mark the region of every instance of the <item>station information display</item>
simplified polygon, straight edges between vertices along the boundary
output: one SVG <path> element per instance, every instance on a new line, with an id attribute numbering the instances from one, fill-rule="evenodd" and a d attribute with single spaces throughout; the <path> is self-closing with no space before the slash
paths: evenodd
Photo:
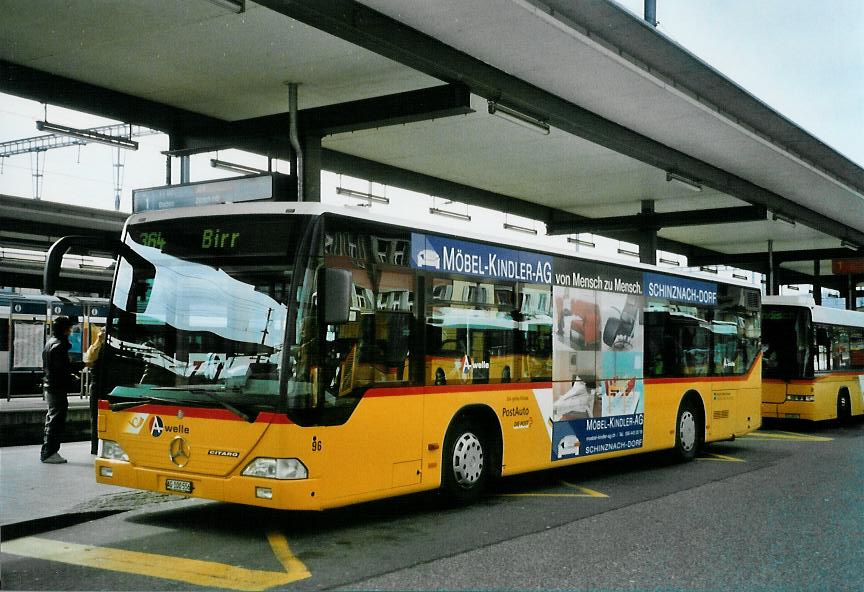
<path id="1" fill-rule="evenodd" d="M 293 176 L 276 173 L 267 173 L 220 180 L 147 188 L 133 191 L 133 213 L 216 204 L 245 202 L 250 201 L 277 200 L 291 201 L 296 196 L 296 181 Z"/>

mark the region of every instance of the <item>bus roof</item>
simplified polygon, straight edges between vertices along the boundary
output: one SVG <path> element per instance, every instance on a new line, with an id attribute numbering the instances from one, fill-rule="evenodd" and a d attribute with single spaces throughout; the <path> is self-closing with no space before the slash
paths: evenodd
<path id="1" fill-rule="evenodd" d="M 763 306 L 784 306 L 806 308 L 810 310 L 813 322 L 823 324 L 864 327 L 864 312 L 854 311 L 816 305 L 814 299 L 810 296 L 764 296 L 762 300 Z"/>
<path id="2" fill-rule="evenodd" d="M 691 271 L 685 272 L 638 262 L 629 262 L 597 254 L 588 256 L 551 245 L 540 245 L 527 242 L 516 237 L 507 237 L 506 242 L 499 237 L 466 230 L 455 231 L 449 228 L 429 223 L 427 215 L 413 220 L 372 213 L 369 207 L 328 204 L 317 202 L 290 202 L 260 201 L 253 202 L 218 204 L 143 212 L 131 215 L 127 221 L 127 225 L 181 218 L 267 214 L 308 215 L 322 215 L 327 213 L 424 232 L 453 236 L 461 239 L 485 242 L 515 248 L 610 264 L 688 278 L 694 278 L 717 283 L 728 284 L 755 289 L 759 289 L 748 282 L 729 278 L 719 278 L 713 275 Z"/>

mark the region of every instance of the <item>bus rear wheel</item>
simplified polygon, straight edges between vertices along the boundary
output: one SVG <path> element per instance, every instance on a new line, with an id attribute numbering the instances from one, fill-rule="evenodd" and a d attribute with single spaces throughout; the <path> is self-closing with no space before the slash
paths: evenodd
<path id="1" fill-rule="evenodd" d="M 674 451 L 676 458 L 682 461 L 689 461 L 695 458 L 701 444 L 700 429 L 700 416 L 698 412 L 697 407 L 692 398 L 687 397 L 681 403 L 677 415 L 675 433 L 675 444 Z"/>
<path id="2" fill-rule="evenodd" d="M 842 425 L 848 424 L 851 419 L 851 401 L 848 392 L 842 391 L 838 394 L 837 405 L 837 416 L 838 422 Z"/>
<path id="3" fill-rule="evenodd" d="M 478 423 L 466 418 L 459 418 L 449 428 L 445 438 L 442 462 L 442 491 L 449 500 L 461 503 L 473 502 L 483 494 L 489 484 L 491 471 L 491 443 L 485 429 Z"/>

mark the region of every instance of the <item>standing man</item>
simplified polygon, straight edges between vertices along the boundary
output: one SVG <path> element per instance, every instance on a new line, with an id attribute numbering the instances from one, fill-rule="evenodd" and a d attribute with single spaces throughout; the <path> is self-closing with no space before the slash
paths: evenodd
<path id="1" fill-rule="evenodd" d="M 75 321 L 65 316 L 55 318 L 52 324 L 52 336 L 47 342 L 42 352 L 48 410 L 45 421 L 43 445 L 41 449 L 41 462 L 49 464 L 62 464 L 68 461 L 59 454 L 61 438 L 64 431 L 68 408 L 68 393 L 72 385 L 74 368 L 69 356 L 71 345 L 69 339 Z"/>

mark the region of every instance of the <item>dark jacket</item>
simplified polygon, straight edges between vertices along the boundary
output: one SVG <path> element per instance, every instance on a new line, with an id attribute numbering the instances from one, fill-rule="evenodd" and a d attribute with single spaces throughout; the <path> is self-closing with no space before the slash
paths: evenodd
<path id="1" fill-rule="evenodd" d="M 71 345 L 68 339 L 55 337 L 51 337 L 46 343 L 42 353 L 45 385 L 48 391 L 52 393 L 67 393 L 74 389 L 73 373 L 75 368 L 69 357 Z"/>

